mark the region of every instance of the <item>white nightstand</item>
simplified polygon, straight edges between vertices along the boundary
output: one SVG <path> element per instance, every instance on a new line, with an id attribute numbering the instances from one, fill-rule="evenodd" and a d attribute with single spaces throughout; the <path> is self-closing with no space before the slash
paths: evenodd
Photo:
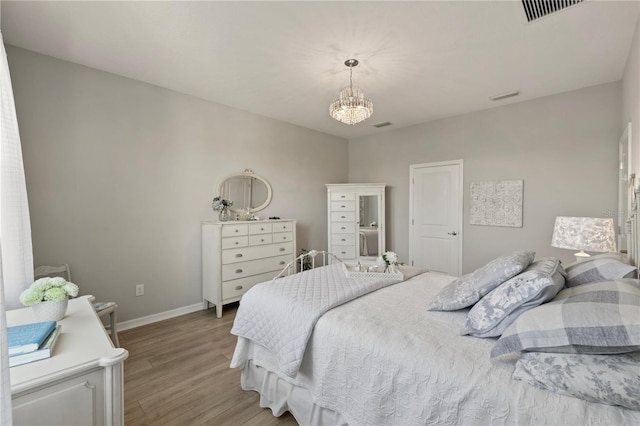
<path id="1" fill-rule="evenodd" d="M 60 425 L 64 424 L 101 425 L 120 425 L 124 424 L 123 395 L 123 363 L 129 353 L 123 348 L 114 348 L 91 303 L 91 295 L 69 300 L 67 315 L 58 323 L 63 325 L 51 358 L 10 368 L 14 425 Z M 7 323 L 10 325 L 37 322 L 30 308 L 7 311 Z"/>

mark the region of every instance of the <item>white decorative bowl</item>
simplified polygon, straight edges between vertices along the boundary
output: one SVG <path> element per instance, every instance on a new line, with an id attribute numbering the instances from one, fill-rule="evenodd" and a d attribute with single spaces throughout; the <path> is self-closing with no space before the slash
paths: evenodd
<path id="1" fill-rule="evenodd" d="M 33 313 L 38 321 L 58 321 L 64 318 L 66 314 L 68 303 L 68 299 L 64 299 L 59 301 L 45 301 L 32 306 Z"/>

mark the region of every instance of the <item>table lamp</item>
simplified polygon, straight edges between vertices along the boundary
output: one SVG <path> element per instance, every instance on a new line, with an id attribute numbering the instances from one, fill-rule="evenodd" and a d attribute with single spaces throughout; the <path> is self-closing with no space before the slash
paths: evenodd
<path id="1" fill-rule="evenodd" d="M 560 216 L 556 218 L 551 244 L 553 247 L 580 250 L 580 251 L 574 254 L 578 262 L 585 260 L 589 255 L 584 251 L 599 252 L 616 252 L 616 247 L 615 232 L 613 218 L 569 217 L 562 217 Z"/>

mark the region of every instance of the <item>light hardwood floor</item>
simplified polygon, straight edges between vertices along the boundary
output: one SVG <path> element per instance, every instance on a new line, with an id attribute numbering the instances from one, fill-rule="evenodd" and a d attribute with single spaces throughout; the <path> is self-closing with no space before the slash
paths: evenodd
<path id="1" fill-rule="evenodd" d="M 129 358 L 125 361 L 124 376 L 125 422 L 126 426 L 145 425 L 297 425 L 296 421 L 288 412 L 279 418 L 274 417 L 269 409 L 259 407 L 259 395 L 252 391 L 243 391 L 240 387 L 240 372 L 229 367 L 236 339 L 230 332 L 238 305 L 226 307 L 222 318 L 216 318 L 214 309 L 197 312 L 129 330 L 119 333 L 120 344 L 129 351 Z"/>

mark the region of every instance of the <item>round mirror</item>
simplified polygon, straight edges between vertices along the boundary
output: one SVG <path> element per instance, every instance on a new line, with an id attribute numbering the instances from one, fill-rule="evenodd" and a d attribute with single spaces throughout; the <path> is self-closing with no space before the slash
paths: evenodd
<path id="1" fill-rule="evenodd" d="M 266 179 L 253 173 L 253 171 L 247 169 L 242 172 L 230 175 L 223 179 L 218 188 L 218 194 L 223 198 L 233 202 L 229 209 L 234 212 L 243 212 L 252 213 L 262 210 L 268 206 L 272 197 L 272 188 Z"/>

